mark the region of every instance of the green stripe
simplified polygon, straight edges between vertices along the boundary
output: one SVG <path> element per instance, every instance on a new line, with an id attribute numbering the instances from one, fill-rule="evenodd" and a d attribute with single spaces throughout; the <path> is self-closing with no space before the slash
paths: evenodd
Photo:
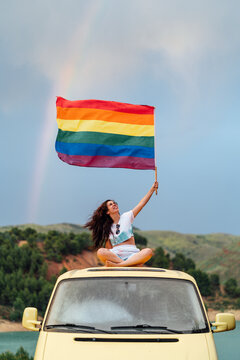
<path id="1" fill-rule="evenodd" d="M 78 132 L 64 131 L 59 128 L 57 137 L 57 141 L 61 142 L 70 143 L 87 143 L 92 144 L 115 145 L 132 145 L 137 146 L 154 147 L 154 137 L 149 137 L 131 136 L 114 134 L 110 134 L 95 132 Z"/>

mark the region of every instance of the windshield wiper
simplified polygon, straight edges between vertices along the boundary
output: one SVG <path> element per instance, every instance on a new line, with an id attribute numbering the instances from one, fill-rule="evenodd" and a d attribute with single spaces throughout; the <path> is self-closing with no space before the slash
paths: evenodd
<path id="1" fill-rule="evenodd" d="M 111 327 L 111 330 L 121 330 L 134 329 L 144 331 L 145 329 L 154 330 L 165 330 L 169 332 L 179 334 L 184 333 L 181 331 L 177 330 L 168 328 L 167 326 L 153 326 L 146 324 L 138 324 L 140 325 L 124 326 L 115 326 Z M 146 330 L 145 332 L 147 332 Z"/>
<path id="2" fill-rule="evenodd" d="M 208 331 L 208 329 L 206 328 L 202 328 L 204 329 L 193 329 L 192 328 L 191 333 L 204 333 Z"/>
<path id="3" fill-rule="evenodd" d="M 65 324 L 51 324 L 46 326 L 46 329 L 51 329 L 60 327 L 67 328 L 72 328 L 79 329 L 81 331 L 88 332 L 92 332 L 89 330 L 94 330 L 95 332 L 108 333 L 113 333 L 108 331 L 107 331 L 93 327 L 89 326 L 87 326 L 79 324 L 67 323 L 63 323 Z"/>

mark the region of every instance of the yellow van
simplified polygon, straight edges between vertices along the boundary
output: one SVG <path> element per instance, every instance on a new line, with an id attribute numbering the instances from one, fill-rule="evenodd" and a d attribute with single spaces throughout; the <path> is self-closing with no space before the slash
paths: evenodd
<path id="1" fill-rule="evenodd" d="M 80 360 L 121 360 L 125 359 L 136 360 L 152 360 L 159 359 L 180 360 L 184 359 L 201 360 L 216 360 L 217 356 L 213 336 L 213 332 L 227 331 L 235 328 L 235 319 L 233 314 L 217 314 L 215 323 L 210 325 L 202 299 L 195 280 L 188 274 L 178 271 L 155 268 L 115 268 L 100 267 L 81 270 L 73 270 L 65 273 L 58 278 L 52 294 L 42 323 L 37 320 L 37 308 L 25 308 L 23 316 L 23 326 L 31 330 L 40 331 L 34 360 Z"/>

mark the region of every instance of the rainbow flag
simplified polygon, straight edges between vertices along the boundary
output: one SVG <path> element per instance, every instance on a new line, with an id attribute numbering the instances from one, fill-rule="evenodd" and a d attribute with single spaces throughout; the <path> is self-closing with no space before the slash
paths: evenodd
<path id="1" fill-rule="evenodd" d="M 57 113 L 58 133 L 56 141 L 56 150 L 60 159 L 68 164 L 87 167 L 129 168 L 132 169 L 155 169 L 154 150 L 154 107 L 143 105 L 135 105 L 111 101 L 93 100 L 70 101 L 58 96 L 56 103 L 57 107 Z"/>

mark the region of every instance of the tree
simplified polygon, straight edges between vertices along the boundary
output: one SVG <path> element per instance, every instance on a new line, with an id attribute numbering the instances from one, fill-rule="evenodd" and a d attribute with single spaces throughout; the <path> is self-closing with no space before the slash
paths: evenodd
<path id="1" fill-rule="evenodd" d="M 29 227 L 28 226 L 25 230 L 24 228 L 23 235 L 26 240 L 29 238 L 27 237 L 34 236 L 36 237 L 37 233 L 37 232 L 36 230 Z"/>
<path id="2" fill-rule="evenodd" d="M 18 321 L 22 319 L 23 311 L 25 307 L 23 300 L 20 298 L 18 296 L 13 304 L 13 308 L 14 308 L 13 312 L 11 312 L 10 316 L 10 320 L 13 321 Z"/>
<path id="3" fill-rule="evenodd" d="M 177 270 L 184 271 L 188 272 L 190 270 L 195 269 L 195 264 L 193 260 L 189 258 L 187 258 L 181 253 L 177 253 L 173 259 L 172 258 L 173 269 Z"/>
<path id="4" fill-rule="evenodd" d="M 234 278 L 230 278 L 230 279 L 226 281 L 224 288 L 225 291 L 227 295 L 234 298 L 240 296 L 240 290 L 237 285 L 238 285 L 236 279 Z"/>
<path id="5" fill-rule="evenodd" d="M 203 296 L 207 296 L 211 295 L 211 290 L 209 277 L 208 277 L 207 273 L 200 271 L 202 270 L 197 269 L 195 270 L 191 270 L 190 269 L 189 274 L 194 277 L 197 283 L 201 293 Z"/>
<path id="6" fill-rule="evenodd" d="M 136 245 L 145 246 L 147 246 L 147 238 L 137 233 L 134 233 L 134 236 Z"/>
<path id="7" fill-rule="evenodd" d="M 73 254 L 75 255 L 81 253 L 83 250 L 88 248 L 91 244 L 90 233 L 84 232 L 77 234 L 72 233 L 66 234 L 54 231 L 49 231 L 47 235 L 44 240 L 44 248 L 47 254 L 47 258 L 54 261 L 61 262 L 63 255 Z"/>
<path id="8" fill-rule="evenodd" d="M 213 293 L 215 293 L 215 292 L 220 290 L 220 282 L 219 275 L 217 274 L 210 274 L 209 278 L 210 282 L 210 286 L 212 290 Z"/>
<path id="9" fill-rule="evenodd" d="M 23 347 L 20 347 L 18 351 L 17 351 L 15 355 L 11 352 L 8 351 L 1 354 L 0 355 L 0 360 L 33 360 L 33 357 L 30 357 L 28 353 L 25 351 Z"/>

